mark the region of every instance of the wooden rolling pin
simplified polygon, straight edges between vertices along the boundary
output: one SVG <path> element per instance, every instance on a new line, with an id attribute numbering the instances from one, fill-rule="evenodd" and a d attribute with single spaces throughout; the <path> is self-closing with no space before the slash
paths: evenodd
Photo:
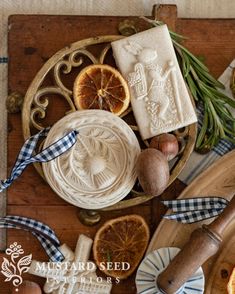
<path id="1" fill-rule="evenodd" d="M 215 254 L 216 254 L 220 246 L 222 239 L 222 234 L 226 227 L 232 220 L 235 216 L 235 194 L 232 199 L 228 205 L 220 215 L 212 223 L 208 225 L 204 225 L 200 228 L 193 231 L 189 240 L 182 249 L 175 257 L 164 271 L 159 275 L 157 280 L 157 284 L 161 292 L 168 294 L 172 294 L 176 292 L 198 269 L 205 261 Z"/>

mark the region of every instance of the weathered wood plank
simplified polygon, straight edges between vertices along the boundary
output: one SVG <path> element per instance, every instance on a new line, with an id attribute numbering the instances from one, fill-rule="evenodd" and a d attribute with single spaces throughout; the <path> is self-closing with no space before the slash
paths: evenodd
<path id="1" fill-rule="evenodd" d="M 7 121 L 7 114 L 5 104 L 5 98 L 7 97 L 0 97 L 0 150 L 0 180 L 4 180 L 6 178 L 7 174 Z M 6 203 L 7 193 L 8 192 L 4 191 L 0 194 L 0 217 L 5 216 L 6 212 Z M 0 230 L 0 251 L 4 251 L 6 247 L 6 234 L 5 230 Z M 4 81 L 3 72 L 3 68 L 1 68 L 0 73 L 0 81 Z M 0 67 L 5 67 L 6 65 L 1 63 Z"/>
<path id="2" fill-rule="evenodd" d="M 6 215 L 7 197 L 7 193 L 8 192 L 4 191 L 1 193 L 0 204 L 0 217 L 4 217 Z M 0 232 L 0 252 L 5 251 L 6 247 L 6 231 L 5 229 L 1 229 Z M 0 159 L 3 164 L 3 166 L 1 166 L 1 170 L 0 175 L 1 173 L 1 178 L 3 178 L 3 180 L 6 176 L 6 166 L 4 169 L 4 164 L 2 158 L 4 157 L 0 157 Z M 5 138 L 6 140 L 6 134 L 1 134 L 2 138 Z M 6 141 L 1 145 L 5 150 L 5 146 L 4 146 Z M 4 155 L 6 159 L 6 152 Z M 4 124 L 3 127 L 5 127 Z"/>
<path id="3" fill-rule="evenodd" d="M 17 91 L 25 93 L 31 81 L 44 62 L 58 50 L 72 42 L 92 36 L 108 34 L 117 34 L 117 24 L 127 17 L 96 17 L 74 16 L 16 15 L 10 18 L 9 49 L 10 62 L 9 67 L 9 91 Z M 153 233 L 165 210 L 159 203 L 158 198 L 144 205 L 121 211 L 113 212 L 105 212 L 101 224 L 93 228 L 88 228 L 82 225 L 77 219 L 78 208 L 69 205 L 59 198 L 40 177 L 32 166 L 27 168 L 19 180 L 15 181 L 8 191 L 8 213 L 33 217 L 51 225 L 58 235 L 62 242 L 66 242 L 69 246 L 74 247 L 78 233 L 84 233 L 93 237 L 96 229 L 107 219 L 126 214 L 135 213 L 143 215 L 149 224 Z M 196 53 L 206 57 L 206 61 L 213 73 L 217 75 L 221 74 L 229 62 L 231 56 L 235 54 L 235 43 L 230 41 L 232 36 L 234 40 L 234 21 L 220 20 L 203 20 L 203 25 L 199 26 L 202 20 L 187 20 L 179 19 L 176 24 L 177 30 L 190 38 L 186 43 L 188 47 Z M 8 168 L 11 168 L 23 142 L 20 115 L 9 115 L 8 154 Z M 33 252 L 34 259 L 46 260 L 45 254 L 38 243 L 30 233 L 14 230 L 8 230 L 8 245 L 15 241 L 21 243 L 27 253 Z M 135 293 L 134 280 L 134 274 L 131 278 L 114 287 L 113 293 Z M 168 199 L 177 197 L 184 187 L 178 180 L 164 193 L 163 197 Z M 2 282 L 4 276 L 0 275 L 0 284 L 2 293 L 9 293 L 12 284 Z M 42 285 L 45 281 L 28 275 L 29 279 L 37 281 Z"/>
<path id="4" fill-rule="evenodd" d="M 54 229 L 61 243 L 65 243 L 73 249 L 75 248 L 78 235 L 82 233 L 94 239 L 94 237 L 97 230 L 106 220 L 123 215 L 135 213 L 144 217 L 148 224 L 151 224 L 151 217 L 149 205 L 148 204 L 124 210 L 112 212 L 112 214 L 108 213 L 103 213 L 101 222 L 97 225 L 93 227 L 88 227 L 81 224 L 78 218 L 78 207 L 67 205 L 48 205 L 44 206 L 30 205 L 31 206 L 12 205 L 8 206 L 8 213 L 18 215 L 29 217 L 43 221 Z M 30 233 L 24 231 L 11 229 L 13 230 L 8 230 L 8 245 L 9 245 L 16 241 L 21 244 L 25 252 L 25 255 L 32 254 L 34 259 L 41 261 L 47 261 L 48 258 L 37 239 Z M 113 287 L 113 293 L 119 293 L 126 294 L 135 293 L 134 274 L 130 278 Z M 4 283 L 4 276 L 0 274 L 1 293 L 8 293 L 11 287 L 11 283 Z M 33 280 L 39 282 L 41 286 L 44 284 L 45 280 L 29 275 L 24 275 L 25 279 Z M 2 259 L 2 255 L 0 255 L 0 264 Z"/>

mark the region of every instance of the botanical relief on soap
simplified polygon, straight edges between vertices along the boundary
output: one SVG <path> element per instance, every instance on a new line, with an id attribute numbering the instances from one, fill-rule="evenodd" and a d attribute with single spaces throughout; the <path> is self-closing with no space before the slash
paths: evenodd
<path id="1" fill-rule="evenodd" d="M 163 69 L 158 63 L 158 54 L 157 50 L 147 47 L 143 47 L 135 42 L 129 42 L 123 46 L 127 52 L 135 56 L 136 62 L 134 65 L 133 72 L 128 74 L 128 82 L 134 93 L 134 99 L 139 100 L 144 100 L 146 109 L 149 117 L 149 124 L 150 132 L 154 134 L 155 132 L 167 127 L 177 127 L 177 125 L 183 121 L 182 114 L 182 109 L 177 82 L 176 69 L 173 61 L 169 60 Z"/>
<path id="2" fill-rule="evenodd" d="M 71 113 L 66 116 L 55 124 L 48 135 L 44 144 L 45 147 L 62 137 L 64 133 L 71 129 L 75 129 L 79 132 L 76 143 L 70 150 L 54 160 L 47 163 L 43 164 L 44 175 L 51 186 L 57 194 L 67 201 L 73 204 L 86 209 L 97 209 L 112 205 L 125 197 L 132 189 L 137 177 L 135 167 L 136 161 L 140 152 L 140 147 L 137 139 L 134 133 L 128 125 L 119 117 L 107 111 L 101 110 L 84 110 Z"/>
<path id="3" fill-rule="evenodd" d="M 73 149 L 73 151 L 64 155 L 60 161 L 64 177 L 69 180 L 72 185 L 80 187 L 81 190 L 90 191 L 95 191 L 103 189 L 106 189 L 115 183 L 118 175 L 122 174 L 122 165 L 119 159 L 125 160 L 125 153 L 120 146 L 122 146 L 118 136 L 113 132 L 102 126 L 96 127 L 94 125 L 92 129 L 84 127 L 80 132 L 77 138 L 77 142 Z M 123 156 L 121 152 L 123 152 Z"/>

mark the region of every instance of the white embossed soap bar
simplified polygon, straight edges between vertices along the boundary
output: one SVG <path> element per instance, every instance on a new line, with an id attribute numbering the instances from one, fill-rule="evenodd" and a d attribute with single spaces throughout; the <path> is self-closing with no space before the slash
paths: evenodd
<path id="1" fill-rule="evenodd" d="M 135 166 L 138 157 L 140 153 L 140 147 L 137 139 L 134 133 L 124 120 L 106 110 L 82 110 L 70 113 L 57 122 L 51 129 L 44 143 L 44 147 L 47 147 L 60 138 L 70 130 L 75 129 L 79 132 L 76 144 L 68 151 L 61 156 L 52 161 L 43 164 L 43 169 L 46 180 L 54 191 L 65 200 L 79 207 L 87 209 L 100 209 L 114 204 L 120 201 L 130 192 L 134 185 L 137 177 Z"/>
<path id="2" fill-rule="evenodd" d="M 117 65 L 123 75 L 128 81 L 131 92 L 131 101 L 133 110 L 141 135 L 142 139 L 147 139 L 159 134 L 172 131 L 196 122 L 197 118 L 187 89 L 178 64 L 170 36 L 166 25 L 162 25 L 117 41 L 112 43 L 113 54 Z"/>

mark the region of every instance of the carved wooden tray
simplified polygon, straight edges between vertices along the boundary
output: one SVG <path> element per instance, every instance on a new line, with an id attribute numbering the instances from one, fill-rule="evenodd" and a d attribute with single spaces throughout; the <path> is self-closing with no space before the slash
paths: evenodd
<path id="1" fill-rule="evenodd" d="M 198 196 L 202 196 L 217 195 L 230 200 L 235 192 L 235 149 L 221 158 L 194 180 L 181 194 L 178 198 L 188 198 Z M 235 219 L 226 230 L 224 236 L 222 244 L 218 254 L 208 260 L 203 266 L 203 268 L 206 280 L 205 294 L 225 294 L 227 293 L 226 289 L 229 277 L 235 264 Z M 172 246 L 181 248 L 187 241 L 192 231 L 204 223 L 210 223 L 213 219 L 193 224 L 182 224 L 172 221 L 163 219 L 155 232 L 148 248 L 147 253 L 159 248 L 164 247 Z"/>
<path id="2" fill-rule="evenodd" d="M 25 139 L 34 133 L 48 126 L 53 124 L 65 115 L 76 110 L 73 100 L 72 94 L 73 83 L 79 71 L 89 64 L 101 64 L 105 63 L 114 66 L 116 65 L 112 56 L 110 42 L 120 39 L 123 36 L 115 35 L 108 35 L 92 38 L 90 38 L 76 42 L 59 51 L 50 58 L 39 71 L 29 87 L 25 97 L 22 111 L 23 133 Z M 179 140 L 184 140 L 185 144 L 184 148 L 171 168 L 171 173 L 169 185 L 175 180 L 183 168 L 193 150 L 196 138 L 196 124 L 193 124 L 188 127 L 176 131 L 175 133 Z M 127 199 L 105 209 L 109 210 L 125 208 L 145 202 L 153 198 L 152 196 L 131 192 Z M 138 130 L 130 107 L 121 117 L 130 125 L 133 130 L 137 132 L 137 137 L 141 141 Z M 42 177 L 44 177 L 41 165 L 35 164 L 36 169 Z M 140 142 L 144 149 L 148 142 Z"/>

